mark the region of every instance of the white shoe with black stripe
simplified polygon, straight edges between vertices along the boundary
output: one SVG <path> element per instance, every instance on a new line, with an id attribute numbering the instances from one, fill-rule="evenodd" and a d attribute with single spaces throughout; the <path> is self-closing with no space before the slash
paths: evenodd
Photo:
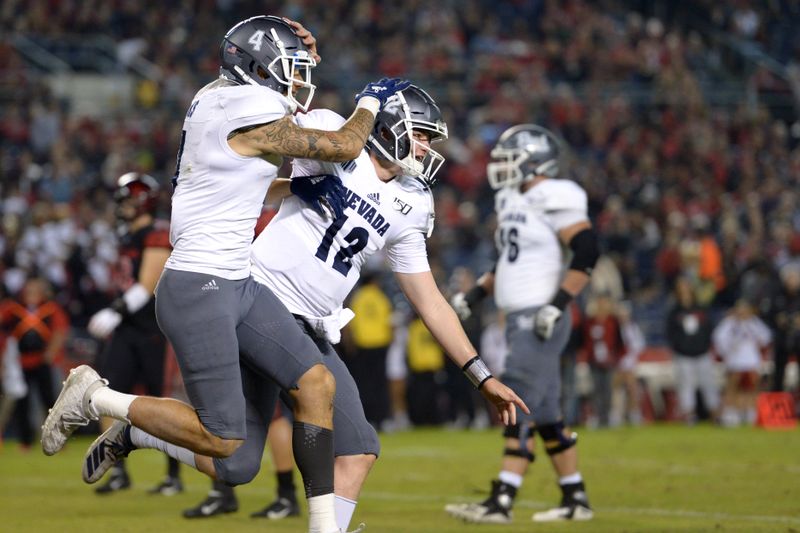
<path id="1" fill-rule="evenodd" d="M 87 483 L 91 484 L 100 480 L 106 472 L 114 466 L 121 458 L 125 457 L 135 448 L 130 439 L 130 424 L 120 421 L 115 421 L 113 425 L 96 439 L 88 449 L 85 455 L 82 471 L 83 480 Z"/>

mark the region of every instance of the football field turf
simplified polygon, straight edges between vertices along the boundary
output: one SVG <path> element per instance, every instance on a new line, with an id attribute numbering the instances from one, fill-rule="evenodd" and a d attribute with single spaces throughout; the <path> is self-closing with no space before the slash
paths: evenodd
<path id="1" fill-rule="evenodd" d="M 559 496 L 547 458 L 540 454 L 519 495 L 512 525 L 474 525 L 458 522 L 443 513 L 445 503 L 483 499 L 490 479 L 496 475 L 502 441 L 497 430 L 462 432 L 427 429 L 382 436 L 383 454 L 365 485 L 353 523 L 367 522 L 366 533 L 415 532 L 432 533 L 498 531 L 510 532 L 759 531 L 800 532 L 800 431 L 766 431 L 755 429 L 724 429 L 703 425 L 692 427 L 664 425 L 599 431 L 580 430 L 581 470 L 597 517 L 586 523 L 534 524 L 529 515 L 556 502 Z M 172 497 L 151 496 L 145 492 L 163 476 L 166 461 L 154 451 L 135 452 L 128 461 L 134 488 L 109 496 L 97 496 L 80 480 L 81 460 L 90 438 L 73 438 L 63 453 L 46 458 L 38 448 L 22 454 L 14 442 L 7 442 L 0 453 L 0 532 L 79 532 L 90 531 L 139 532 L 304 532 L 305 518 L 272 522 L 248 517 L 274 498 L 274 477 L 267 460 L 255 482 L 237 489 L 240 505 L 238 513 L 192 521 L 181 518 L 180 511 L 201 501 L 209 487 L 206 479 L 194 472 L 182 471 L 186 492 Z"/>

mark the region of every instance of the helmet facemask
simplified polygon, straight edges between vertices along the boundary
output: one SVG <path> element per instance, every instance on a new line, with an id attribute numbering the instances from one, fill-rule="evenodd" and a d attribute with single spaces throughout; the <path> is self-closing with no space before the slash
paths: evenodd
<path id="1" fill-rule="evenodd" d="M 505 187 L 511 187 L 519 185 L 525 179 L 520 167 L 527 158 L 527 154 L 520 150 L 516 149 L 506 149 L 497 147 L 492 150 L 490 154 L 493 159 L 500 160 L 491 162 L 487 166 L 487 174 L 490 185 L 495 190 Z"/>
<path id="2" fill-rule="evenodd" d="M 268 65 L 267 70 L 275 80 L 286 88 L 286 96 L 295 107 L 303 112 L 307 112 L 311 104 L 316 88 L 311 81 L 311 69 L 316 66 L 316 62 L 306 50 L 299 50 L 290 55 L 286 53 L 283 43 L 278 39 L 273 29 L 276 44 L 281 51 L 281 55 L 277 57 Z"/>

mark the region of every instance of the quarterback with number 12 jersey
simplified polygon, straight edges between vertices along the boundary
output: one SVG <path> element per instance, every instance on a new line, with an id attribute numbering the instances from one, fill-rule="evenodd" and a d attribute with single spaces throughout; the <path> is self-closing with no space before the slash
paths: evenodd
<path id="1" fill-rule="evenodd" d="M 413 273 L 429 271 L 425 239 L 433 222 L 433 202 L 427 186 L 414 178 L 403 175 L 385 183 L 379 179 L 368 152 L 364 150 L 357 159 L 344 163 L 330 163 L 313 160 L 294 160 L 293 175 L 335 174 L 339 176 L 346 190 L 347 207 L 343 216 L 335 220 L 325 219 L 294 196 L 285 199 L 277 215 L 254 242 L 252 253 L 254 279 L 268 286 L 292 313 L 310 317 L 326 317 L 337 311 L 359 278 L 361 269 L 368 257 L 385 247 L 392 271 L 400 273 Z M 345 119 L 330 110 L 317 110 L 295 117 L 301 127 L 329 130 L 338 128 Z"/>
<path id="2" fill-rule="evenodd" d="M 523 193 L 516 187 L 507 187 L 498 191 L 495 198 L 498 223 L 495 237 L 499 254 L 495 280 L 495 299 L 499 308 L 507 312 L 546 305 L 557 292 L 565 264 L 563 250 L 558 237 L 558 231 L 571 225 L 588 219 L 587 195 L 576 182 L 563 179 L 547 179 Z"/>

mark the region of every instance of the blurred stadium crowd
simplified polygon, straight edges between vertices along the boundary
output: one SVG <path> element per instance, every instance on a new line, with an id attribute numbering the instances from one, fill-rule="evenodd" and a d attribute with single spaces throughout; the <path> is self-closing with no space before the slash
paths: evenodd
<path id="1" fill-rule="evenodd" d="M 368 79 L 385 75 L 408 77 L 429 91 L 444 110 L 450 133 L 437 191 L 437 220 L 429 251 L 440 284 L 454 286 L 462 275 L 478 274 L 492 261 L 493 196 L 484 176 L 490 148 L 504 128 L 521 121 L 541 124 L 560 134 L 571 147 L 567 175 L 588 190 L 592 218 L 601 237 L 605 256 L 597 270 L 589 296 L 626 300 L 650 347 L 668 346 L 666 320 L 676 279 L 688 280 L 699 302 L 718 320 L 740 299 L 749 302 L 772 330 L 786 357 L 798 348 L 800 304 L 791 280 L 800 267 L 800 124 L 796 108 L 800 103 L 800 5 L 787 0 L 756 1 L 636 2 L 443 0 L 438 2 L 346 0 L 276 2 L 189 0 L 183 2 L 7 0 L 0 9 L 0 114 L 0 271 L 3 295 L 13 297 L 31 275 L 46 277 L 71 319 L 73 358 L 89 357 L 93 349 L 83 330 L 92 313 L 106 304 L 116 248 L 111 190 L 116 177 L 130 170 L 145 171 L 163 182 L 162 215 L 169 214 L 169 178 L 173 174 L 183 114 L 195 91 L 218 74 L 217 46 L 226 29 L 245 16 L 270 12 L 299 20 L 316 34 L 323 59 L 313 75 L 319 91 L 314 105 L 349 113 L 353 91 Z M 118 73 L 137 72 L 134 107 L 96 116 L 82 116 L 48 86 L 46 75 L 31 67 L 16 38 L 29 39 L 55 54 L 65 54 L 76 69 L 92 70 L 95 61 L 79 43 L 95 37 L 110 45 Z"/>

